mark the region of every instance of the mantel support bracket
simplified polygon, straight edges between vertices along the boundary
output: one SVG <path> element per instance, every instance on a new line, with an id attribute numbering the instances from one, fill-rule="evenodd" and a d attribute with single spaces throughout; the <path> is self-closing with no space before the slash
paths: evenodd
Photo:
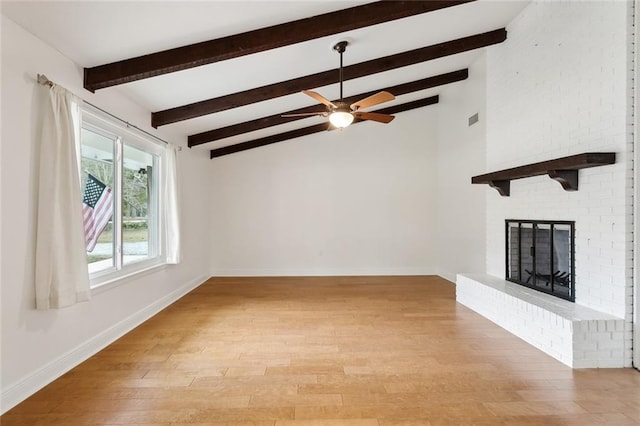
<path id="1" fill-rule="evenodd" d="M 555 180 L 560 183 L 563 189 L 567 191 L 578 191 L 578 170 L 549 170 L 548 175 L 551 179 Z"/>
<path id="2" fill-rule="evenodd" d="M 501 196 L 510 196 L 510 181 L 508 180 L 494 180 L 496 181 L 491 181 L 488 183 L 490 187 L 496 189 Z"/>

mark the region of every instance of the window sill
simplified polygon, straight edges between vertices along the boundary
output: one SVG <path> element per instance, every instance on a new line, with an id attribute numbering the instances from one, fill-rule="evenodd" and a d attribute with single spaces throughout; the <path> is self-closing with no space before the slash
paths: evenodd
<path id="1" fill-rule="evenodd" d="M 91 280 L 91 294 L 96 295 L 120 286 L 133 280 L 165 268 L 168 264 L 158 261 L 150 264 L 148 263 L 137 268 L 124 271 L 120 271 L 120 273 L 110 275 Z"/>

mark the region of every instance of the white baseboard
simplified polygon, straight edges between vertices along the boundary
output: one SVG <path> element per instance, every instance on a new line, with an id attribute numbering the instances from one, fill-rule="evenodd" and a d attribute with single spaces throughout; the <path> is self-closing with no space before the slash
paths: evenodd
<path id="1" fill-rule="evenodd" d="M 206 281 L 209 276 L 201 276 L 186 283 L 167 295 L 112 326 L 73 349 L 64 355 L 54 360 L 6 389 L 2 389 L 0 400 L 0 415 L 4 413 L 73 368 L 147 320 L 191 291 Z"/>
<path id="2" fill-rule="evenodd" d="M 211 275 L 214 277 L 250 277 L 299 276 L 396 276 L 419 275 L 436 275 L 437 268 L 427 267 L 404 267 L 402 268 L 333 268 L 303 269 L 284 269 L 250 268 L 228 269 L 222 268 L 214 270 Z"/>
<path id="3" fill-rule="evenodd" d="M 456 283 L 456 274 L 443 271 L 440 271 L 437 275 L 446 280 L 449 281 L 454 284 Z"/>

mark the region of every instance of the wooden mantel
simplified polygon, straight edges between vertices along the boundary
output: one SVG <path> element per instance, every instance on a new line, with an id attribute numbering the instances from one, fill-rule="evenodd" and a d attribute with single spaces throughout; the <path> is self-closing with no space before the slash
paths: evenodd
<path id="1" fill-rule="evenodd" d="M 578 191 L 578 170 L 585 168 L 607 165 L 615 163 L 615 153 L 583 153 L 575 155 L 498 171 L 482 175 L 472 177 L 472 184 L 488 184 L 499 192 L 503 196 L 510 196 L 510 181 L 517 179 L 542 175 L 546 175 L 559 182 L 566 191 Z"/>

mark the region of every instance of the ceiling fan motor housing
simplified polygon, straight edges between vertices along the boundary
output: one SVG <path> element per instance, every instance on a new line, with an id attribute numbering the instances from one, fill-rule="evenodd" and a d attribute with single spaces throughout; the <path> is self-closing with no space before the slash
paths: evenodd
<path id="1" fill-rule="evenodd" d="M 334 101 L 336 102 L 332 102 L 336 105 L 336 108 L 333 108 L 332 111 L 338 111 L 351 112 L 351 110 L 350 106 L 347 102 L 341 101 Z"/>

